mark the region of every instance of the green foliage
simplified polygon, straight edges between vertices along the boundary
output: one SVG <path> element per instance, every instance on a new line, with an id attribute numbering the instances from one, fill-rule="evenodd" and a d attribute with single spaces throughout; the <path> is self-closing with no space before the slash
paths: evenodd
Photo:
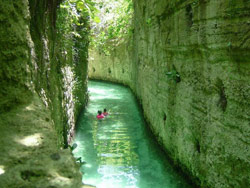
<path id="1" fill-rule="evenodd" d="M 101 22 L 100 18 L 96 16 L 95 18 L 94 16 L 94 20 L 96 23 L 100 23 Z"/>
<path id="2" fill-rule="evenodd" d="M 76 162 L 81 164 L 80 165 L 86 164 L 86 162 L 81 160 L 83 159 L 80 157 L 76 159 Z"/>
<path id="3" fill-rule="evenodd" d="M 176 81 L 177 83 L 181 81 L 179 73 L 177 72 L 175 68 L 174 67 L 171 71 L 166 73 L 166 74 L 168 78 L 168 79 Z"/>
<path id="4" fill-rule="evenodd" d="M 65 59 L 67 62 L 71 61 L 72 63 L 76 63 L 80 61 L 82 54 L 86 54 L 83 52 L 88 50 L 89 37 L 90 25 L 89 21 L 91 16 L 95 17 L 94 16 L 97 10 L 94 6 L 93 2 L 89 0 L 66 0 L 60 4 L 60 9 L 58 10 L 57 17 L 56 27 L 57 31 L 57 37 L 59 38 L 59 42 L 57 50 L 61 50 L 61 53 L 65 55 Z M 72 57 L 71 59 L 67 59 L 68 57 Z"/>
<path id="5" fill-rule="evenodd" d="M 152 25 L 152 19 L 150 18 L 149 17 L 146 21 L 147 24 L 150 28 Z"/>
<path id="6" fill-rule="evenodd" d="M 127 39 L 132 35 L 132 25 L 133 7 L 132 0 L 96 0 L 95 6 L 98 11 L 98 16 L 93 19 L 91 39 L 91 47 L 98 50 L 106 55 L 110 55 L 110 53 L 114 48 Z"/>
<path id="7" fill-rule="evenodd" d="M 70 150 L 72 151 L 77 148 L 77 144 L 75 143 L 71 146 L 69 145 Z"/>
<path id="8" fill-rule="evenodd" d="M 60 32 L 64 31 L 64 33 L 65 33 L 73 28 L 75 28 L 75 26 L 86 26 L 88 25 L 89 15 L 94 15 L 94 14 L 96 10 L 93 5 L 91 1 L 87 0 L 68 0 L 61 3 L 57 21 L 57 28 L 59 31 Z M 87 22 L 82 22 L 82 20 L 83 19 Z"/>
<path id="9" fill-rule="evenodd" d="M 67 80 L 70 76 L 70 83 L 71 81 L 70 89 L 70 93 L 73 97 L 69 102 L 74 104 L 74 113 L 78 113 L 80 109 L 85 101 L 85 97 L 83 93 L 86 86 L 83 78 L 85 78 L 84 72 L 87 61 L 89 41 L 90 25 L 90 17 L 95 15 L 94 14 L 95 9 L 91 1 L 83 0 L 64 0 L 60 5 L 57 11 L 56 30 L 56 37 L 57 41 L 55 44 L 54 50 L 56 51 L 56 58 L 59 62 L 56 68 L 59 75 L 60 76 L 67 79 L 62 79 L 61 86 L 68 89 Z M 64 140 L 68 141 L 67 140 L 67 135 L 69 131 L 69 126 L 65 126 L 64 135 Z M 68 75 L 65 73 L 63 71 L 65 67 L 71 67 L 70 72 L 73 75 Z M 66 102 L 68 99 L 64 93 L 62 97 L 63 97 Z M 67 142 L 65 142 L 65 147 L 68 147 Z M 74 144 L 71 148 L 72 151 L 74 148 Z"/>
<path id="10" fill-rule="evenodd" d="M 132 0 L 67 0 L 61 3 L 57 21 L 57 28 L 58 34 L 60 38 L 63 42 L 61 47 L 62 51 L 66 51 L 73 45 L 74 47 L 74 41 L 79 39 L 87 41 L 90 40 L 90 44 L 92 48 L 97 49 L 104 54 L 109 55 L 112 50 L 131 36 L 133 31 L 132 25 L 133 7 Z M 91 27 L 91 38 L 86 38 L 89 36 L 90 26 L 90 20 L 92 24 Z M 81 46 L 86 47 L 86 44 Z"/>

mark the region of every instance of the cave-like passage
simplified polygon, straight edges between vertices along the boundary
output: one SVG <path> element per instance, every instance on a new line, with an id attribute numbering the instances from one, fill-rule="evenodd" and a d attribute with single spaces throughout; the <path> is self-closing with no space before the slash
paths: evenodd
<path id="1" fill-rule="evenodd" d="M 126 87 L 115 84 L 94 81 L 90 81 L 88 87 L 90 98 L 89 103 L 85 111 L 80 118 L 76 134 L 75 143 L 77 143 L 77 148 L 73 151 L 75 158 L 80 158 L 87 163 L 81 165 L 81 170 L 83 174 L 83 183 L 97 186 L 99 188 L 186 188 L 191 187 L 181 176 L 176 173 L 169 163 L 150 133 L 147 129 L 141 112 L 131 91 Z M 97 110 L 103 110 L 103 108 L 107 108 L 110 114 L 103 120 L 96 120 Z"/>

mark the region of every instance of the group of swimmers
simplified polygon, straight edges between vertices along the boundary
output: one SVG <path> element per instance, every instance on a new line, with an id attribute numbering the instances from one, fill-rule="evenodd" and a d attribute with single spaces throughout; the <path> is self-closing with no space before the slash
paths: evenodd
<path id="1" fill-rule="evenodd" d="M 105 118 L 108 114 L 107 110 L 105 108 L 103 112 L 102 111 L 98 111 L 98 113 L 96 117 L 98 118 L 96 119 L 101 119 Z"/>

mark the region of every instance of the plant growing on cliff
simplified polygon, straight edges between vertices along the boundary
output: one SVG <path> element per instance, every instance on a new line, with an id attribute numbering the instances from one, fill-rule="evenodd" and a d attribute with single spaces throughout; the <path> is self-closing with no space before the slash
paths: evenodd
<path id="1" fill-rule="evenodd" d="M 88 34 L 89 32 L 89 16 L 94 17 L 97 10 L 96 8 L 95 10 L 94 3 L 90 0 L 67 0 L 60 4 L 60 8 L 58 12 L 57 22 L 56 29 L 57 27 L 57 32 L 60 36 L 60 38 L 62 38 L 69 42 L 72 42 L 71 38 L 72 39 L 77 38 L 81 38 Z"/>
<path id="2" fill-rule="evenodd" d="M 146 22 L 148 26 L 148 27 L 152 27 L 152 19 L 150 18 L 149 17 L 146 21 Z"/>
<path id="3" fill-rule="evenodd" d="M 81 164 L 80 165 L 86 164 L 86 162 L 81 159 L 83 158 L 80 157 L 76 159 L 76 162 Z"/>
<path id="4" fill-rule="evenodd" d="M 176 70 L 174 66 L 173 69 L 170 71 L 166 73 L 166 74 L 168 78 L 168 79 L 176 81 L 176 83 L 180 82 L 181 80 L 180 75 Z"/>
<path id="5" fill-rule="evenodd" d="M 59 63 L 56 66 L 58 76 L 63 78 L 61 84 L 65 91 L 62 95 L 64 102 L 63 104 L 70 103 L 70 106 L 64 106 L 67 112 L 67 116 L 65 121 L 67 121 L 67 126 L 66 123 L 63 130 L 64 142 L 64 147 L 67 148 L 69 139 L 73 129 L 75 123 L 73 112 L 70 108 L 74 109 L 76 111 L 80 109 L 83 104 L 83 96 L 80 101 L 78 99 L 85 87 L 84 82 L 82 82 L 82 74 L 80 73 L 84 68 L 86 64 L 88 54 L 89 34 L 90 29 L 89 25 L 90 17 L 93 17 L 95 13 L 95 9 L 91 0 L 64 0 L 60 5 L 60 7 L 57 12 L 56 31 L 56 37 L 57 41 L 56 45 L 53 49 L 56 51 L 55 54 L 57 59 Z"/>
<path id="6" fill-rule="evenodd" d="M 109 55 L 112 50 L 117 46 L 123 42 L 132 35 L 133 30 L 132 25 L 133 7 L 132 0 L 95 0 L 95 7 L 99 10 L 98 14 L 101 19 L 94 19 L 92 23 L 91 44 L 90 44 L 93 49 L 97 49 L 100 52 Z"/>
<path id="7" fill-rule="evenodd" d="M 71 146 L 70 144 L 69 147 L 71 151 L 72 151 L 77 148 L 77 144 L 75 143 Z"/>

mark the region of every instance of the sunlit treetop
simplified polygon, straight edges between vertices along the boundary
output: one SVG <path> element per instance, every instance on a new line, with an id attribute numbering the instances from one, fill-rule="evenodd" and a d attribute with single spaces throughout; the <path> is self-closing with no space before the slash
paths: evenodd
<path id="1" fill-rule="evenodd" d="M 132 0 L 66 0 L 61 3 L 60 8 L 61 23 L 67 20 L 67 24 L 62 24 L 57 27 L 59 31 L 64 33 L 66 29 L 77 28 L 82 27 L 82 30 L 88 30 L 89 23 L 86 23 L 86 20 L 90 20 L 91 30 L 90 45 L 92 49 L 96 49 L 108 55 L 114 48 L 116 46 L 124 42 L 131 35 L 132 31 L 132 21 L 133 11 Z M 82 34 L 79 34 L 79 30 L 75 29 L 72 33 L 74 37 L 79 37 L 80 39 Z M 85 20 L 84 22 L 81 20 Z"/>
<path id="2" fill-rule="evenodd" d="M 77 22 L 81 16 L 89 16 L 93 19 L 94 19 L 96 14 L 98 11 L 95 6 L 95 3 L 91 0 L 66 0 L 61 3 L 60 8 L 69 11 L 73 18 L 72 22 L 78 25 L 80 24 Z"/>
<path id="3" fill-rule="evenodd" d="M 113 48 L 123 42 L 127 38 L 131 35 L 132 31 L 132 21 L 133 11 L 132 0 L 94 0 L 94 6 L 96 10 L 95 15 L 92 19 L 91 25 L 92 31 L 92 37 L 91 44 L 92 48 L 95 48 L 104 53 L 108 55 Z"/>

